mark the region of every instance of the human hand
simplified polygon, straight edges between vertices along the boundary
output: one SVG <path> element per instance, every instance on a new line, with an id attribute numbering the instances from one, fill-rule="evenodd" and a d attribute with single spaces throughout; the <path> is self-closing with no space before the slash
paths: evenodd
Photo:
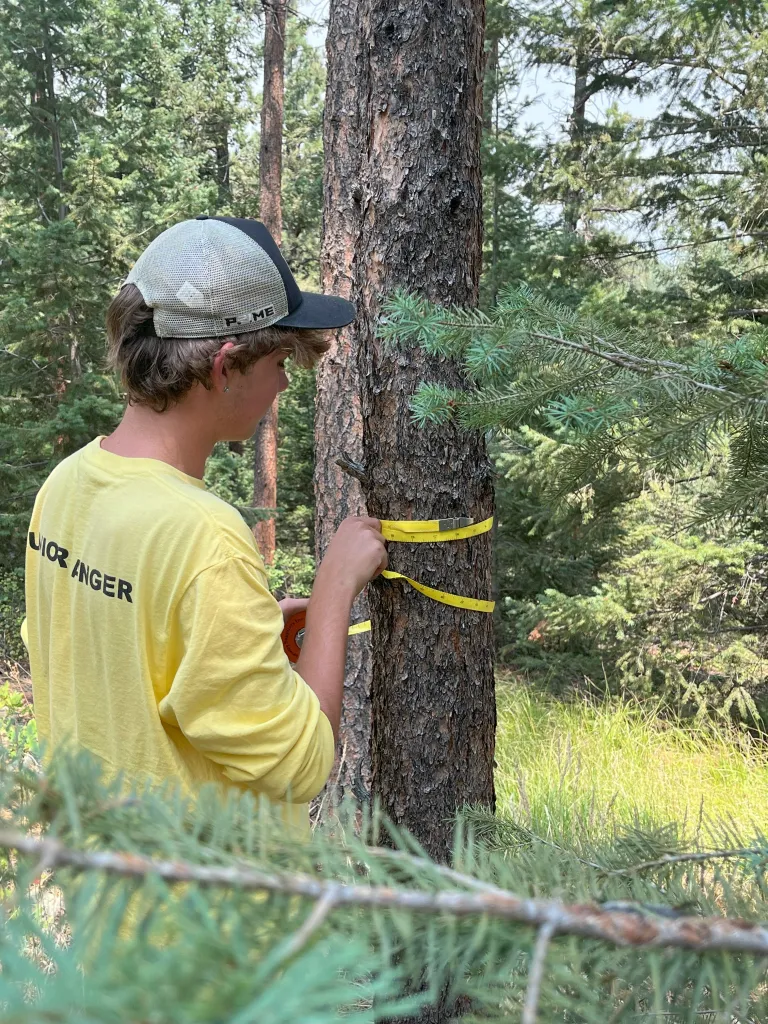
<path id="1" fill-rule="evenodd" d="M 380 520 L 365 516 L 352 516 L 343 521 L 331 541 L 318 573 L 318 578 L 333 580 L 336 585 L 350 588 L 353 598 L 359 594 L 369 581 L 377 576 L 387 567 L 388 561 L 386 543 L 382 535 Z"/>
<path id="2" fill-rule="evenodd" d="M 287 623 L 290 618 L 297 613 L 306 610 L 309 603 L 309 598 L 283 598 L 278 603 L 282 611 L 284 623 Z"/>

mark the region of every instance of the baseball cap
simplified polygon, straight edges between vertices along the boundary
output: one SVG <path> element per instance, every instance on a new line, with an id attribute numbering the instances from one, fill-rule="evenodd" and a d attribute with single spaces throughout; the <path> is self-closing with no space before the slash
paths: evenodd
<path id="1" fill-rule="evenodd" d="M 346 326 L 355 319 L 355 306 L 343 298 L 301 291 L 271 235 L 263 223 L 249 219 L 201 216 L 177 224 L 161 233 L 138 258 L 126 280 L 138 288 L 147 306 L 152 307 L 155 332 L 160 337 L 196 338 L 222 336 L 247 332 L 274 325 L 283 327 L 331 329 Z"/>

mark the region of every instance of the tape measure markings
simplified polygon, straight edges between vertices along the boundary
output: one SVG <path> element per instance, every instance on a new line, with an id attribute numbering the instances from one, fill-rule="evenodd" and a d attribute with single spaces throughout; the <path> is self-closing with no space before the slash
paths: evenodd
<path id="1" fill-rule="evenodd" d="M 401 579 L 426 596 L 437 602 L 456 607 L 486 613 L 492 613 L 496 602 L 477 599 L 442 591 L 425 585 L 400 573 L 386 570 L 381 575 L 388 579 Z"/>
<path id="2" fill-rule="evenodd" d="M 440 543 L 465 539 L 489 532 L 493 525 L 493 517 L 477 523 L 466 517 L 452 519 L 421 521 L 381 521 L 382 534 L 387 541 L 406 543 Z M 391 570 L 384 570 L 381 575 L 390 580 L 400 579 L 430 599 L 449 606 L 485 613 L 493 613 L 495 602 L 471 598 L 442 591 L 425 585 L 402 574 Z M 305 632 L 305 612 L 293 615 L 284 628 L 282 636 L 283 644 L 290 661 L 295 664 L 298 659 Z M 353 636 L 371 631 L 371 619 L 349 626 L 348 635 Z"/>
<path id="3" fill-rule="evenodd" d="M 367 620 L 350 626 L 348 631 L 348 635 L 351 636 L 366 632 L 371 630 L 371 620 Z"/>
<path id="4" fill-rule="evenodd" d="M 406 521 L 381 521 L 382 534 L 387 541 L 410 543 L 440 543 L 470 538 L 489 532 L 493 525 L 493 516 L 477 524 L 466 519 L 454 520 Z M 447 524 L 456 522 L 469 523 L 456 528 L 446 528 Z"/>

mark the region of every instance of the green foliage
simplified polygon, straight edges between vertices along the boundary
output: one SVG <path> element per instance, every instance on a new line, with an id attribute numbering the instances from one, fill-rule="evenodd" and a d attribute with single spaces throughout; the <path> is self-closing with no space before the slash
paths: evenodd
<path id="1" fill-rule="evenodd" d="M 171 222 L 200 212 L 258 216 L 258 97 L 254 91 L 260 57 L 262 5 L 251 3 L 143 0 L 129 10 L 111 0 L 46 1 L 43 5 L 20 0 L 0 11 L 0 424 L 0 566 L 12 572 L 22 567 L 27 525 L 35 492 L 56 463 L 97 435 L 111 432 L 122 411 L 122 397 L 104 367 L 104 317 L 106 306 L 141 249 Z M 286 132 L 284 171 L 285 252 L 306 284 L 316 285 L 322 191 L 322 94 L 325 74 L 317 51 L 307 42 L 305 21 L 291 17 L 287 39 Z M 311 490 L 312 375 L 299 374 L 292 396 L 285 397 L 282 460 L 285 473 L 278 541 L 289 549 L 290 575 L 304 577 L 312 549 Z M 208 482 L 223 497 L 244 508 L 252 504 L 251 451 L 239 455 L 221 450 L 210 461 Z"/>
<path id="2" fill-rule="evenodd" d="M 642 479 L 625 467 L 607 475 L 561 504 L 547 502 L 547 488 L 561 454 L 557 443 L 527 427 L 497 444 L 496 463 L 499 472 L 497 545 L 500 659 L 517 670 L 547 681 L 558 693 L 589 680 L 598 688 L 639 695 L 658 694 L 686 714 L 714 710 L 748 720 L 765 711 L 764 554 L 754 538 L 738 539 L 721 526 L 681 532 L 699 495 L 721 486 L 713 475 L 672 486 L 651 474 Z"/>
<path id="3" fill-rule="evenodd" d="M 302 597 L 309 597 L 311 593 L 315 574 L 315 564 L 313 555 L 294 549 L 277 548 L 273 565 L 268 567 L 268 572 L 270 588 L 278 598 L 285 596 Z M 311 517 L 311 511 L 305 508 L 300 510 L 305 521 Z"/>
<path id="4" fill-rule="evenodd" d="M 435 355 L 451 355 L 463 362 L 467 387 L 446 392 L 426 382 L 413 397 L 414 418 L 423 423 L 458 416 L 466 426 L 503 432 L 496 463 L 503 473 L 500 491 L 500 580 L 504 653 L 518 668 L 549 674 L 562 688 L 584 677 L 635 693 L 658 692 L 685 705 L 755 719 L 765 696 L 762 559 L 758 538 L 767 491 L 768 447 L 764 444 L 765 336 L 760 328 L 728 342 L 676 351 L 652 335 L 605 325 L 523 289 L 508 293 L 491 312 L 440 310 L 413 296 L 397 295 L 387 305 L 383 336 L 404 345 L 418 343 Z M 744 535 L 738 539 L 729 523 L 705 528 L 705 522 L 728 515 L 738 518 Z M 698 533 L 679 534 L 698 521 Z"/>
<path id="5" fill-rule="evenodd" d="M 62 867 L 32 886 L 41 871 L 36 859 L 6 859 L 2 879 L 10 911 L 0 939 L 4 950 L 0 994 L 8 1020 L 132 1021 L 157 1017 L 173 1021 L 284 1021 L 329 1024 L 340 1016 L 365 1023 L 411 1013 L 447 986 L 449 997 L 471 996 L 475 1020 L 500 1021 L 520 1016 L 536 934 L 530 927 L 484 915 L 420 914 L 406 908 L 374 910 L 337 906 L 309 925 L 314 901 L 277 891 L 246 895 L 235 886 L 169 885 L 150 875 L 142 882 L 110 878 L 93 869 L 76 872 Z M 7 809 L 6 828 L 44 829 L 66 847 L 84 851 L 121 850 L 179 864 L 261 870 L 279 879 L 300 876 L 354 886 L 383 885 L 396 892 L 472 892 L 479 882 L 535 897 L 604 904 L 623 903 L 658 914 L 735 914 L 751 920 L 764 895 L 764 838 L 758 834 L 740 858 L 710 861 L 703 873 L 684 863 L 634 870 L 636 865 L 680 850 L 686 839 L 672 826 L 647 822 L 616 829 L 603 841 L 583 830 L 578 841 L 559 835 L 541 835 L 523 821 L 491 819 L 483 812 L 468 812 L 457 830 L 453 868 L 477 880 L 464 884 L 425 858 L 407 835 L 395 833 L 377 819 L 365 822 L 360 839 L 350 828 L 316 833 L 310 841 L 295 841 L 265 805 L 250 797 L 204 789 L 194 804 L 173 790 L 152 791 L 101 782 L 96 764 L 86 755 L 58 754 L 45 779 L 8 760 L 0 777 L 0 798 Z M 710 1010 L 758 1020 L 766 1010 L 762 962 L 737 954 L 629 950 L 565 935 L 552 941 L 539 1000 L 540 1020 L 590 1024 L 653 1018 L 660 1013 L 678 1013 L 684 1021 Z M 46 910 L 57 891 L 62 895 L 65 918 L 51 922 Z M 372 847 L 371 840 L 391 832 L 389 849 Z"/>
<path id="6" fill-rule="evenodd" d="M 37 728 L 29 702 L 18 686 L 6 681 L 0 685 L 0 743 L 8 758 L 14 761 L 23 760 L 28 753 L 36 754 L 38 746 Z"/>
<path id="7" fill-rule="evenodd" d="M 676 351 L 657 338 L 603 324 L 524 289 L 508 292 L 490 314 L 456 309 L 441 311 L 412 296 L 398 295 L 389 300 L 382 335 L 386 339 L 422 344 L 429 352 L 462 358 L 468 385 L 464 391 L 444 391 L 427 383 L 415 394 L 412 405 L 417 421 L 441 422 L 456 414 L 467 427 L 511 429 L 526 423 L 550 432 L 569 447 L 569 455 L 560 461 L 551 494 L 559 498 L 589 484 L 620 462 L 675 475 L 718 450 L 728 463 L 721 493 L 702 500 L 703 516 L 752 515 L 762 511 L 766 496 L 768 446 L 765 442 L 766 335 L 759 328 L 733 340 Z"/>
<path id="8" fill-rule="evenodd" d="M 24 616 L 24 585 L 23 570 L 18 569 L 0 572 L 0 661 L 25 661 L 26 653 L 20 634 L 20 629 Z"/>

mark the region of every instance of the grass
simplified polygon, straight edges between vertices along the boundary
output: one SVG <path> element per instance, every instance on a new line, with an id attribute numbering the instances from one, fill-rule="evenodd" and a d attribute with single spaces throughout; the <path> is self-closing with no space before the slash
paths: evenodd
<path id="1" fill-rule="evenodd" d="M 678 822 L 689 837 L 698 831 L 702 842 L 718 841 L 721 821 L 748 842 L 757 831 L 768 832 L 768 745 L 742 730 L 709 724 L 679 726 L 662 717 L 657 702 L 628 702 L 617 699 L 562 701 L 502 674 L 497 689 L 498 717 L 496 789 L 498 814 L 523 824 L 539 835 L 567 842 L 587 838 L 597 843 L 628 824 L 643 826 Z M 17 664 L 4 664 L 0 673 L 0 743 L 14 755 L 36 749 L 36 736 L 28 677 Z"/>
<path id="2" fill-rule="evenodd" d="M 739 730 L 711 724 L 676 725 L 661 717 L 658 703 L 629 703 L 616 699 L 563 702 L 502 677 L 497 691 L 499 719 L 496 759 L 497 813 L 523 823 L 538 834 L 565 841 L 586 830 L 593 840 L 622 826 L 682 822 L 682 832 L 710 843 L 722 832 L 721 822 L 747 840 L 759 831 L 768 831 L 768 745 Z"/>

